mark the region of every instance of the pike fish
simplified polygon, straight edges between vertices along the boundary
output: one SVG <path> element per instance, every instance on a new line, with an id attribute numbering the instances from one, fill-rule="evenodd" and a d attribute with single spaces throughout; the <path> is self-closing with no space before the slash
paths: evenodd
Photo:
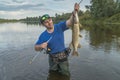
<path id="1" fill-rule="evenodd" d="M 79 21 L 78 12 L 79 11 L 75 11 L 73 18 L 73 22 L 72 31 L 72 41 L 70 45 L 70 48 L 72 45 L 73 49 L 72 55 L 74 56 L 78 56 L 78 48 L 82 47 L 81 46 L 79 42 L 79 37 L 83 37 L 80 35 L 80 29 L 81 25 Z"/>

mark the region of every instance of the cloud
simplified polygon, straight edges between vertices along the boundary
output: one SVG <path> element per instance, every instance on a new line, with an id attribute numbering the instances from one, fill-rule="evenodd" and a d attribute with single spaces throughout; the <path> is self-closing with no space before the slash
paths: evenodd
<path id="1" fill-rule="evenodd" d="M 33 9 L 34 10 L 43 6 L 45 5 L 41 3 L 42 4 L 16 4 L 18 5 L 12 4 L 14 5 L 10 4 L 9 5 L 5 4 L 0 4 L 0 11 L 4 11 L 2 10 L 7 11 L 17 11 L 22 9 L 23 10 L 28 10 Z"/>
<path id="2" fill-rule="evenodd" d="M 55 1 L 65 1 L 63 0 L 52 0 Z"/>
<path id="3" fill-rule="evenodd" d="M 14 2 L 19 3 L 23 3 L 25 1 L 23 0 L 22 1 L 16 0 L 11 0 Z"/>
<path id="4" fill-rule="evenodd" d="M 4 1 L 0 1 L 0 3 L 10 4 L 9 3 L 11 2 Z"/>
<path id="5" fill-rule="evenodd" d="M 79 2 L 81 0 L 6 0 L 8 1 L 4 0 L 0 0 L 0 18 L 16 18 L 16 19 L 20 18 L 24 18 L 28 16 L 40 16 L 46 13 L 51 14 L 49 15 L 54 16 L 55 13 L 61 14 L 62 13 L 71 12 L 73 11 L 73 7 L 75 2 Z M 88 0 L 83 0 L 83 1 L 80 6 L 81 11 L 82 10 L 85 9 L 84 6 L 86 4 L 90 1 Z"/>

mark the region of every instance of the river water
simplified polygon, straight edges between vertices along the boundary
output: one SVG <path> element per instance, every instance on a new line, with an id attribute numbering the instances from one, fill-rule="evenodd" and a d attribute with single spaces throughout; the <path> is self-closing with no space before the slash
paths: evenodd
<path id="1" fill-rule="evenodd" d="M 48 62 L 47 58 L 48 58 L 46 54 L 39 54 L 39 55 L 30 66 L 29 62 L 33 57 L 36 53 L 41 53 L 39 52 L 35 52 L 34 49 L 34 45 L 40 33 L 45 30 L 45 28 L 41 26 L 37 25 L 29 25 L 22 23 L 2 23 L 4 24 L 0 24 L 0 80 L 47 80 L 120 80 L 120 36 L 112 32 L 106 32 L 98 30 L 93 29 L 87 30 L 83 29 L 81 32 L 82 38 L 80 38 L 80 43 L 82 46 L 79 50 L 78 48 L 79 56 L 77 57 L 69 55 L 69 65 L 71 76 L 67 77 L 55 74 L 49 74 L 48 69 Z M 65 41 L 66 47 L 68 46 L 71 41 L 71 30 L 67 30 L 64 34 L 65 34 Z"/>

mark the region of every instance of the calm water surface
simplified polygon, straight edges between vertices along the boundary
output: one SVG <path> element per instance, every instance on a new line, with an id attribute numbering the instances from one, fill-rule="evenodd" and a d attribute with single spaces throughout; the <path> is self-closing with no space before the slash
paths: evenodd
<path id="1" fill-rule="evenodd" d="M 43 30 L 43 27 L 41 27 L 42 28 L 41 30 L 40 27 L 39 25 L 35 26 L 37 25 L 29 25 L 18 23 L 6 23 L 4 24 L 0 24 L 0 51 L 15 49 L 19 49 L 24 48 L 32 44 L 32 46 L 35 42 L 35 41 L 38 37 L 38 36 L 41 32 Z"/>
<path id="2" fill-rule="evenodd" d="M 37 52 L 34 51 L 34 44 L 38 38 L 39 35 L 45 28 L 38 25 L 28 25 L 21 23 L 3 23 L 5 24 L 0 24 L 0 80 L 47 80 L 48 77 L 48 80 L 120 80 L 120 36 L 116 34 L 111 32 L 106 32 L 92 29 L 88 30 L 90 31 L 84 30 L 81 31 L 81 35 L 83 36 L 80 40 L 80 44 L 83 46 L 78 50 L 79 52 L 79 57 L 69 56 L 69 64 L 71 76 L 70 77 L 66 77 L 55 74 L 54 73 L 50 74 L 48 72 L 48 64 L 47 55 L 43 54 L 40 54 L 33 63 L 32 65 L 28 64 L 28 63 L 33 57 Z M 71 30 L 69 30 L 65 32 L 65 41 L 67 47 L 71 41 Z"/>

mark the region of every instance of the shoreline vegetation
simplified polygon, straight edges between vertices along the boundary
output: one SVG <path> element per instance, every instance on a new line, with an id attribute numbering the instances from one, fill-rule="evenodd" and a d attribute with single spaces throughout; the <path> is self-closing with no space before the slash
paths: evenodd
<path id="1" fill-rule="evenodd" d="M 93 18 L 90 13 L 89 11 L 84 12 L 84 14 L 81 10 L 79 13 L 79 15 L 80 23 L 84 26 L 90 26 L 96 24 L 97 25 L 102 24 L 106 25 L 104 24 L 109 24 L 107 25 L 111 24 L 120 25 L 120 13 L 114 15 L 110 17 L 98 18 Z M 39 24 L 40 26 L 40 18 L 41 16 L 37 17 L 27 17 L 23 19 L 1 19 L 0 17 L 0 23 L 8 23 L 13 22 L 11 23 L 16 22 L 20 22 L 30 24 Z M 64 13 L 61 15 L 60 15 L 56 13 L 54 18 L 53 16 L 52 18 L 55 23 L 57 23 L 62 20 L 67 20 L 71 14 L 72 13 Z"/>
<path id="2" fill-rule="evenodd" d="M 80 10 L 78 14 L 79 15 L 80 23 L 84 26 L 91 26 L 97 24 L 95 25 L 106 24 L 104 25 L 109 24 L 109 25 L 112 24 L 119 25 L 120 23 L 120 0 L 100 0 L 102 1 L 96 0 L 91 0 L 90 3 L 90 5 L 87 5 L 85 6 L 87 10 L 84 12 Z M 21 22 L 29 24 L 39 24 L 40 26 L 40 17 L 42 16 L 38 16 L 36 17 L 27 17 L 23 19 L 1 19 L 0 17 L 0 23 L 9 22 Z M 55 23 L 59 22 L 59 21 L 68 19 L 70 17 L 71 13 L 62 13 L 61 15 L 57 13 L 56 13 L 54 17 L 52 17 L 54 22 Z"/>

